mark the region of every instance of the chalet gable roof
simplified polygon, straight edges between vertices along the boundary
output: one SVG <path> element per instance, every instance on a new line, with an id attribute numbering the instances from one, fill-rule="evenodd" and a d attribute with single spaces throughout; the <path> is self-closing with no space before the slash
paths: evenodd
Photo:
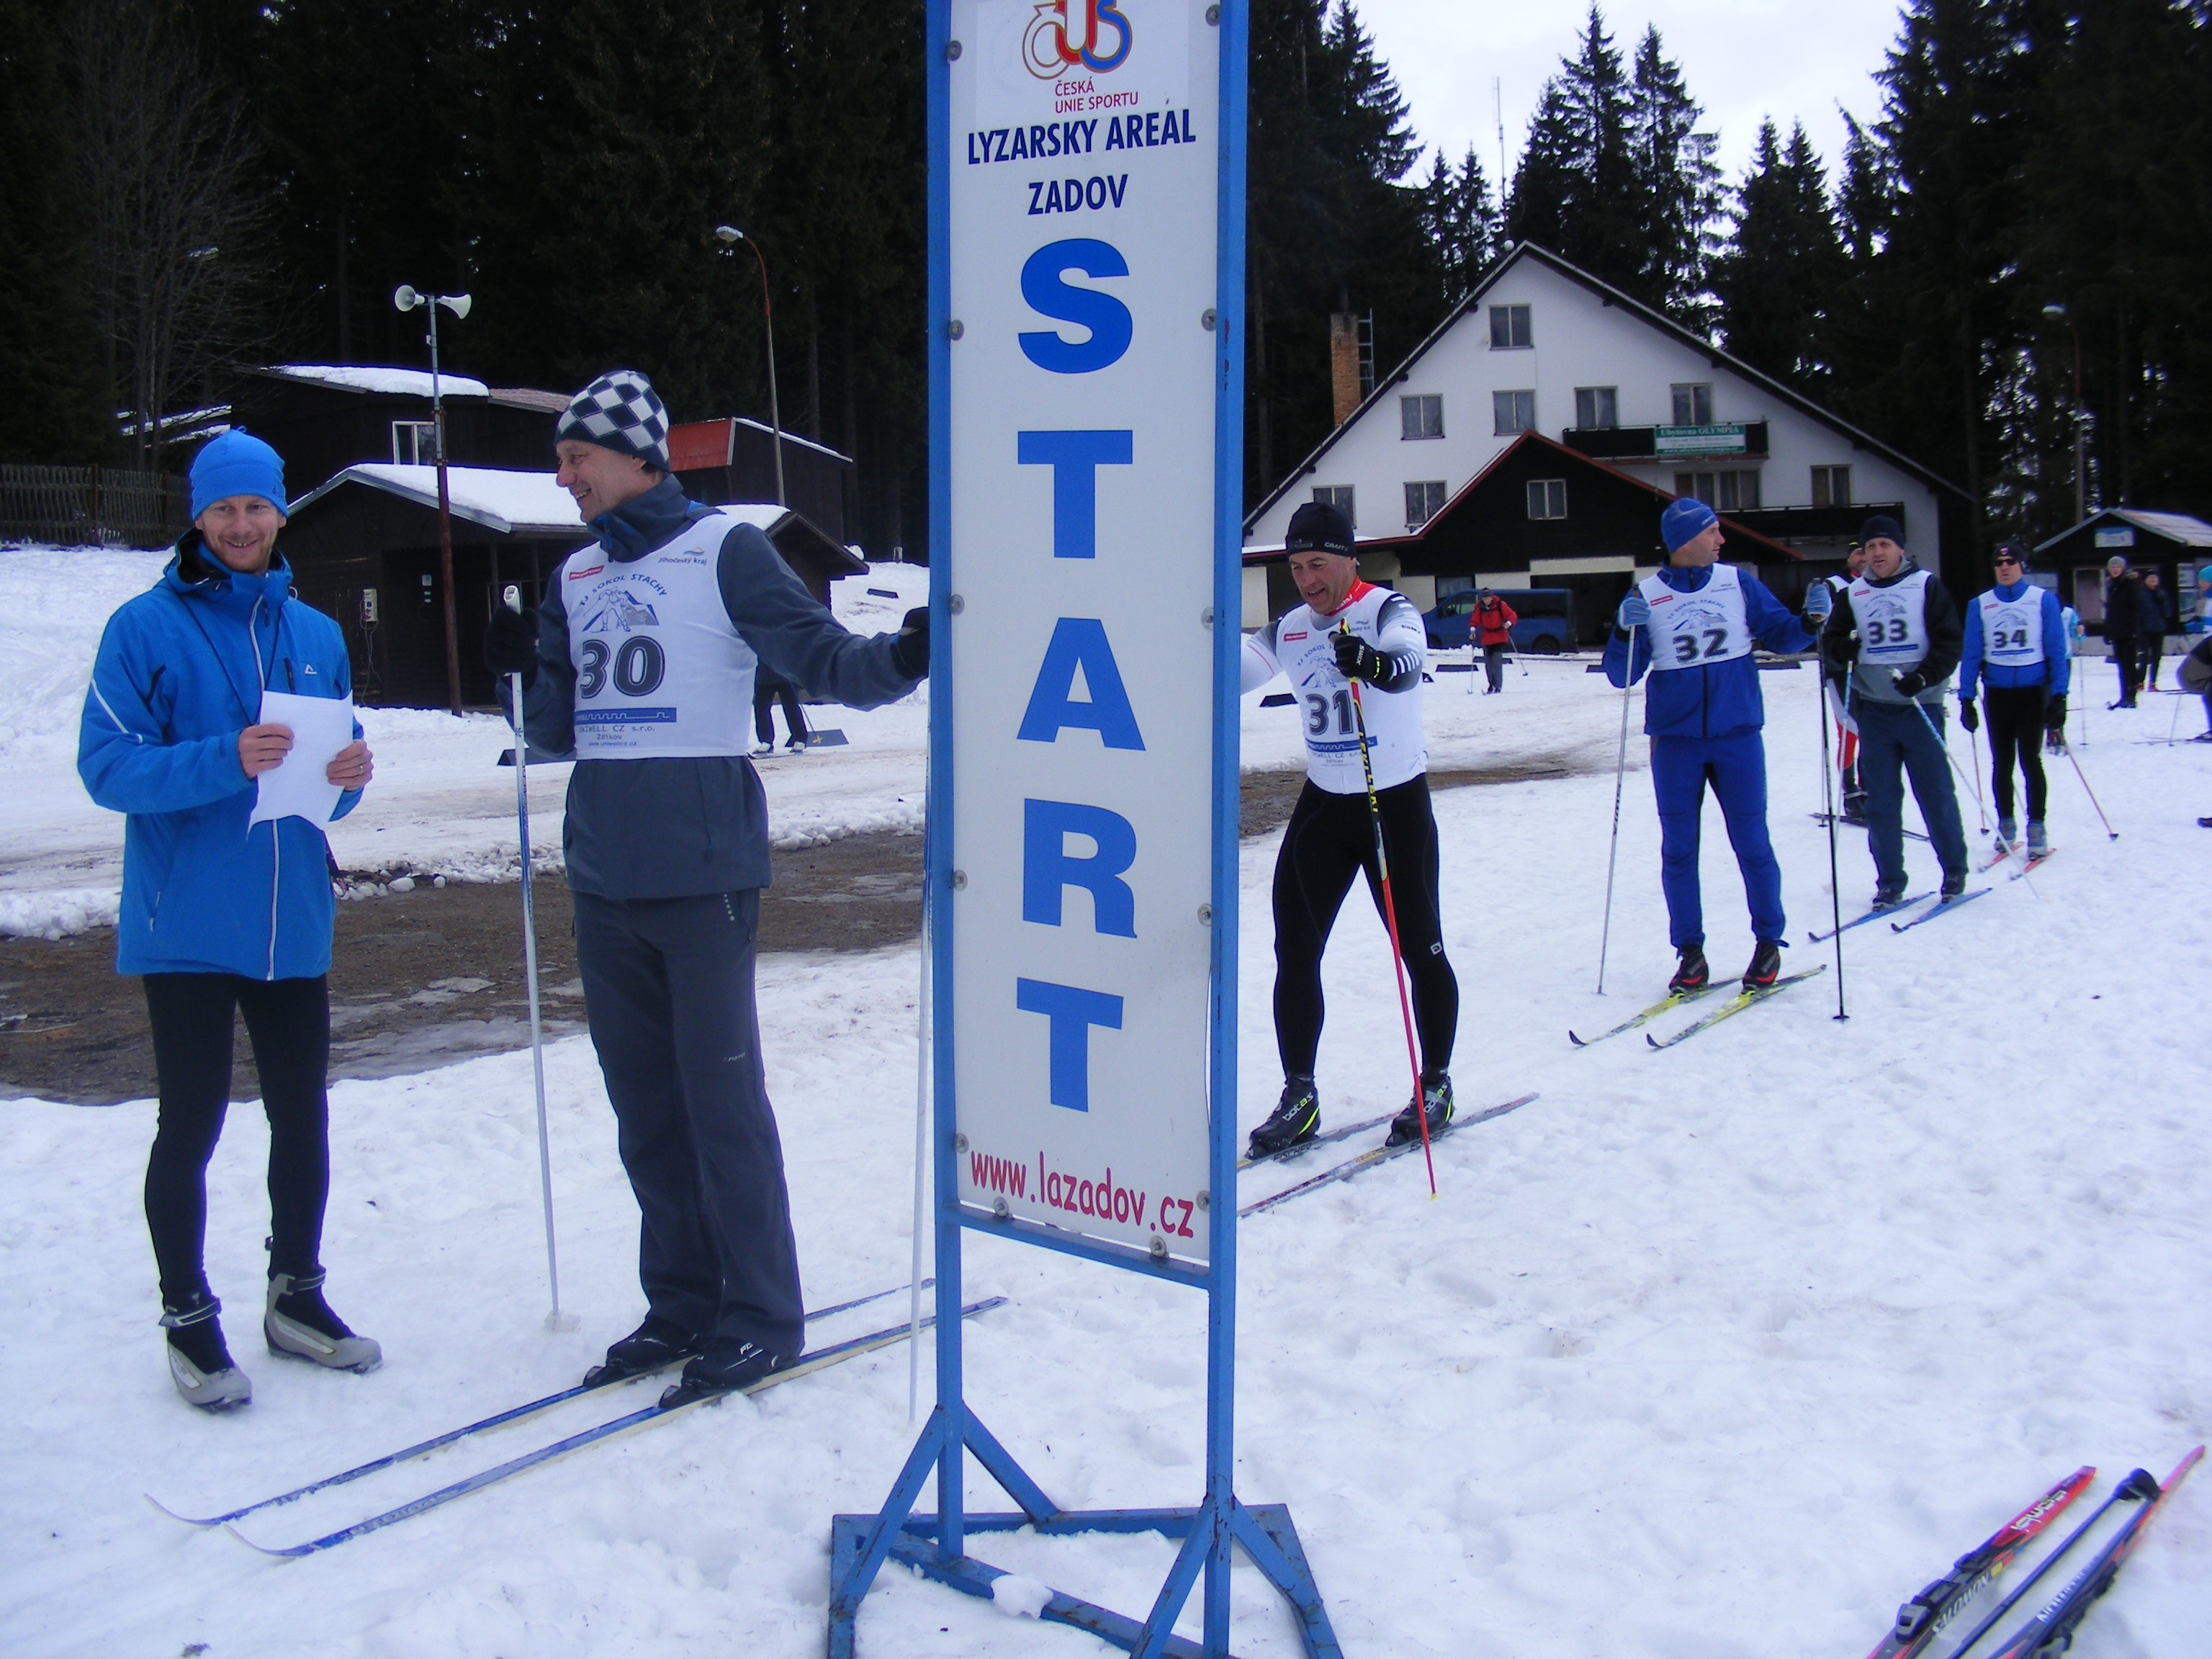
<path id="1" fill-rule="evenodd" d="M 2034 551 L 2043 553 L 2100 521 L 2116 520 L 2181 546 L 2212 548 L 2212 525 L 2190 515 L 2124 507 L 2102 509 L 2039 544 Z"/>
<path id="2" fill-rule="evenodd" d="M 370 395 L 403 396 L 430 400 L 433 380 L 428 370 L 382 366 L 286 364 L 261 366 L 246 372 L 268 379 L 313 385 L 330 390 Z M 442 397 L 485 398 L 492 393 L 481 380 L 443 372 L 437 379 Z"/>
<path id="3" fill-rule="evenodd" d="M 1856 447 L 1879 455 L 1932 487 L 1963 500 L 1971 499 L 1964 489 L 1771 377 L 1731 356 L 1716 343 L 1534 243 L 1523 241 L 1500 257 L 1470 292 L 1389 374 L 1378 377 L 1375 387 L 1347 418 L 1336 427 L 1245 515 L 1248 530 L 1302 479 L 1316 470 L 1322 459 L 1380 403 L 1446 335 L 1472 314 L 1499 282 L 1523 259 L 1534 261 L 1599 297 L 1605 305 L 1650 326 L 1761 389 L 1794 410 L 1844 435 Z"/>

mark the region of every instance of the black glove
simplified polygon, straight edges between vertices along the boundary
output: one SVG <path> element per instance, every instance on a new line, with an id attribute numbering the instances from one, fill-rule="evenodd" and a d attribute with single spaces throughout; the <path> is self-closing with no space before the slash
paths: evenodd
<path id="1" fill-rule="evenodd" d="M 904 678 L 918 680 L 927 676 L 929 665 L 929 613 L 927 607 L 917 607 L 906 612 L 890 653 L 893 665 Z"/>
<path id="2" fill-rule="evenodd" d="M 1895 689 L 1900 696 L 1909 699 L 1916 697 L 1928 687 L 1929 681 L 1926 676 L 1917 669 L 1896 673 L 1893 681 Z"/>
<path id="3" fill-rule="evenodd" d="M 2062 733 L 2065 724 L 2068 709 L 2065 694 L 2053 694 L 2047 697 L 2044 711 L 2044 724 L 2047 731 L 2055 734 Z"/>
<path id="4" fill-rule="evenodd" d="M 538 650 L 538 615 L 533 609 L 516 612 L 499 605 L 493 609 L 483 641 L 483 661 L 496 677 L 520 673 L 527 683 L 534 678 L 539 660 Z"/>
<path id="5" fill-rule="evenodd" d="M 1349 679 L 1355 678 L 1378 684 L 1394 672 L 1389 660 L 1364 641 L 1347 632 L 1338 632 L 1331 636 L 1338 669 Z"/>
<path id="6" fill-rule="evenodd" d="M 1978 732 L 1980 726 L 1980 719 L 1975 702 L 1965 699 L 1960 704 L 1960 725 L 1969 732 Z"/>

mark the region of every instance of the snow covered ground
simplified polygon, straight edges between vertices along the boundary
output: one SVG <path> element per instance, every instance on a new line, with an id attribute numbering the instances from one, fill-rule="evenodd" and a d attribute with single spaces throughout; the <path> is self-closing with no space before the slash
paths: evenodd
<path id="1" fill-rule="evenodd" d="M 1247 1222 L 1242 1231 L 1239 1492 L 1290 1504 L 1348 1654 L 1543 1659 L 1864 1654 L 1901 1599 L 2076 1464 L 2165 1473 L 2212 1428 L 2212 1127 L 2202 1109 L 2200 991 L 2212 930 L 2197 898 L 2212 842 L 2212 745 L 2161 746 L 2163 711 L 2096 717 L 2082 763 L 2124 838 L 2106 842 L 2070 767 L 2053 777 L 2053 862 L 1925 929 L 1847 935 L 1849 1024 L 1835 1022 L 1835 969 L 1663 1055 L 1629 1037 L 1579 1054 L 1565 1040 L 1649 1001 L 1669 969 L 1649 789 L 1632 741 L 1607 997 L 1594 995 L 1620 700 L 1572 664 L 1534 663 L 1495 699 L 1441 676 L 1427 704 L 1437 769 L 1564 754 L 1597 770 L 1442 795 L 1447 938 L 1467 995 L 1455 1073 L 1468 1107 L 1536 1089 L 1534 1104 L 1441 1143 L 1433 1204 L 1413 1158 Z M 166 1382 L 137 1190 L 154 1109 L 0 1103 L 0 1646 L 35 1655 L 818 1654 L 831 1514 L 876 1507 L 910 1443 L 902 1348 L 600 1446 L 321 1556 L 282 1565 L 154 1513 L 141 1492 L 191 1513 L 247 1501 L 568 1382 L 635 1318 L 635 1221 L 589 1045 L 574 1039 L 549 1054 L 564 1304 L 583 1328 L 548 1334 L 527 1055 L 334 1088 L 331 1297 L 389 1356 L 362 1379 L 278 1364 L 255 1342 L 265 1129 L 239 1109 L 212 1168 L 210 1266 L 257 1400 L 228 1419 L 189 1413 Z M 971 1239 L 967 1291 L 1011 1300 L 969 1328 L 969 1401 L 1058 1502 L 1074 1508 L 1191 1502 L 1203 1452 L 1202 1299 L 1175 1287 L 1011 1244 Z M 900 1283 L 908 1264 L 916 953 L 768 961 L 761 1006 L 811 1303 L 823 1305 Z M 480 772 L 501 741 L 410 714 L 379 735 L 384 836 L 407 848 L 494 850 L 509 775 Z M 2198 1477 L 2083 1630 L 2082 1651 L 2134 1659 L 2202 1654 L 2212 1620 L 2212 1488 Z M 1399 1104 L 1398 1018 L 1381 926 L 1355 902 L 1333 945 L 1320 1080 L 1331 1118 Z M 888 1573 L 860 1624 L 866 1656 L 1101 1654 L 1096 1639 Z M 1811 674 L 1768 673 L 1773 823 L 1796 937 L 1829 910 Z M 921 709 L 835 716 L 854 747 L 774 764 L 778 813 L 888 811 L 917 787 Z M 74 809 L 61 798 L 74 732 L 18 703 L 41 684 L 27 666 L 0 688 L 0 756 L 50 799 L 6 803 L 9 885 L 66 875 Z M 326 1532 L 614 1412 L 594 1401 L 251 1520 L 241 1530 L 277 1544 Z M 1160 1540 L 1014 1538 L 978 1547 L 995 1564 L 1140 1614 L 1170 1559 Z M 1273 1105 L 1267 836 L 1244 850 L 1242 1121 Z M 1705 886 L 1716 968 L 1749 956 L 1739 882 L 1710 812 Z M 1262 1582 L 1239 1570 L 1237 1651 L 1258 1659 L 1298 1650 Z M 1249 701 L 1248 763 L 1293 759 L 1292 713 Z M 897 1298 L 814 1327 L 821 1343 L 892 1322 Z M 1864 848 L 1844 841 L 1843 899 L 1856 908 L 1872 887 Z M 1308 1170 L 1251 1172 L 1245 1200 Z M 1006 1506 L 972 1474 L 971 1507 Z"/>

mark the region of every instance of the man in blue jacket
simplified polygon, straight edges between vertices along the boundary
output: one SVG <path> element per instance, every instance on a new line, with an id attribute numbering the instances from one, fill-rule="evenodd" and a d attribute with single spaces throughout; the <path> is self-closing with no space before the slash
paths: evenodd
<path id="1" fill-rule="evenodd" d="M 857 708 L 874 707 L 908 694 L 927 670 L 927 611 L 909 611 L 896 635 L 852 635 L 811 597 L 759 529 L 687 499 L 670 471 L 667 412 L 642 374 L 614 369 L 579 393 L 556 426 L 557 475 L 597 538 L 562 562 L 534 614 L 495 611 L 484 649 L 495 674 L 522 673 L 527 739 L 532 750 L 575 757 L 562 836 L 589 1028 L 619 1127 L 618 1147 L 641 1212 L 641 1276 L 649 1313 L 584 1379 L 594 1387 L 690 1359 L 663 1399 L 670 1404 L 747 1388 L 800 1356 L 805 1322 L 777 1125 L 764 1086 L 753 984 L 760 890 L 771 880 L 764 793 L 749 758 L 755 677 L 760 666 Z"/>
<path id="2" fill-rule="evenodd" d="M 211 1408 L 245 1404 L 252 1385 L 228 1355 L 204 1267 L 207 1168 L 228 1105 L 234 1015 L 244 1013 L 270 1122 L 270 1254 L 263 1327 L 270 1349 L 331 1367 L 367 1371 L 381 1358 L 377 1343 L 353 1334 L 323 1300 L 319 1242 L 328 1188 L 326 1082 L 329 1031 L 327 983 L 334 907 L 323 827 L 298 816 L 250 823 L 260 776 L 285 761 L 293 732 L 260 716 L 265 690 L 342 698 L 351 693 L 349 657 L 338 626 L 290 594 L 291 573 L 275 542 L 285 520 L 281 459 L 266 443 L 235 429 L 205 445 L 190 469 L 193 521 L 156 586 L 116 611 L 103 634 L 81 720 L 79 775 L 97 804 L 127 814 L 117 971 L 144 977 L 161 1099 L 143 1201 L 159 1270 L 171 1377 L 185 1401 Z M 373 769 L 356 725 L 354 741 L 327 763 L 325 780 L 343 788 L 333 818 L 352 810 Z"/>
<path id="3" fill-rule="evenodd" d="M 2027 856 L 2035 860 L 2048 852 L 2045 818 L 2048 789 L 2040 757 L 2047 732 L 2063 732 L 2070 669 L 2070 639 L 2056 593 L 2027 581 L 2026 550 L 2017 543 L 1998 544 L 1992 556 L 1996 585 L 1966 606 L 1958 682 L 1961 723 L 1970 733 L 1980 724 L 1976 708 L 1978 682 L 1985 692 L 1992 783 L 1999 815 L 1998 838 L 2008 851 L 2019 841 L 2013 771 L 2015 757 L 2026 782 Z"/>
<path id="4" fill-rule="evenodd" d="M 1717 514 L 1704 502 L 1686 497 L 1672 501 L 1661 518 L 1668 564 L 1632 588 L 1620 606 L 1602 661 L 1611 684 L 1626 688 L 1650 672 L 1644 730 L 1650 739 L 1651 769 L 1662 835 L 1662 884 L 1678 967 L 1668 987 L 1674 994 L 1702 988 L 1709 981 L 1698 866 L 1704 790 L 1710 781 L 1721 806 L 1744 883 L 1756 943 L 1742 981 L 1747 989 L 1771 985 L 1778 976 L 1785 926 L 1779 870 L 1767 833 L 1763 698 L 1752 649 L 1791 653 L 1811 650 L 1814 638 L 1755 576 L 1717 562 L 1724 538 Z"/>

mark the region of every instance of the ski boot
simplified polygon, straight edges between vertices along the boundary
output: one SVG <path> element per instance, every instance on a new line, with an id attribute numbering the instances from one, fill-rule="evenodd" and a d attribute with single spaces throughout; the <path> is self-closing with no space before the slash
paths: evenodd
<path id="1" fill-rule="evenodd" d="M 593 1389 L 652 1372 L 702 1352 L 701 1338 L 669 1320 L 649 1313 L 639 1328 L 609 1347 L 604 1363 L 588 1369 L 582 1381 L 582 1387 Z"/>
<path id="2" fill-rule="evenodd" d="M 2000 815 L 1996 833 L 1996 842 L 1999 850 L 2008 854 L 2018 845 L 2018 827 L 2014 818 Z"/>
<path id="3" fill-rule="evenodd" d="M 1939 903 L 1948 903 L 1964 894 L 1967 879 L 1967 872 L 1961 870 L 1955 872 L 1948 872 L 1943 875 L 1939 891 Z"/>
<path id="4" fill-rule="evenodd" d="M 1905 884 L 1902 882 L 1894 884 L 1879 884 L 1875 890 L 1870 906 L 1871 911 L 1881 912 L 1895 908 L 1903 902 L 1905 896 Z"/>
<path id="5" fill-rule="evenodd" d="M 1270 1116 L 1249 1133 L 1247 1158 L 1255 1159 L 1278 1152 L 1311 1139 L 1317 1131 L 1321 1121 L 1316 1089 L 1311 1076 L 1287 1076 L 1278 1105 Z"/>
<path id="6" fill-rule="evenodd" d="M 1779 943 L 1763 939 L 1757 941 L 1753 955 L 1742 976 L 1741 984 L 1744 991 L 1754 991 L 1772 986 L 1778 976 L 1781 960 Z"/>
<path id="7" fill-rule="evenodd" d="M 187 1403 L 210 1411 L 231 1409 L 251 1402 L 251 1380 L 234 1364 L 227 1349 L 218 1318 L 222 1304 L 203 1290 L 193 1292 L 182 1307 L 165 1306 L 159 1323 L 167 1331 L 165 1348 L 173 1382 L 179 1394 Z"/>
<path id="8" fill-rule="evenodd" d="M 1703 952 L 1701 940 L 1680 946 L 1678 969 L 1666 987 L 1670 996 L 1703 989 L 1710 981 L 1710 967 Z"/>
<path id="9" fill-rule="evenodd" d="M 2027 828 L 2027 854 L 2031 860 L 2041 859 L 2050 852 L 2045 825 L 2042 821 L 2029 820 Z"/>
<path id="10" fill-rule="evenodd" d="M 303 1275 L 273 1273 L 269 1278 L 264 1334 L 270 1352 L 306 1359 L 326 1368 L 365 1373 L 379 1367 L 382 1352 L 377 1341 L 354 1334 L 330 1308 L 321 1294 L 325 1274 L 319 1267 Z"/>
<path id="11" fill-rule="evenodd" d="M 1420 1096 L 1394 1117 L 1385 1144 L 1389 1146 L 1401 1146 L 1424 1138 L 1423 1120 L 1426 1119 L 1426 1138 L 1432 1141 L 1451 1121 L 1455 1107 L 1449 1076 L 1443 1072 L 1424 1072 Z"/>
<path id="12" fill-rule="evenodd" d="M 662 1409 L 668 1409 L 750 1389 L 787 1364 L 783 1357 L 749 1341 L 730 1348 L 699 1353 L 688 1363 L 679 1380 L 663 1392 L 659 1402 Z"/>

